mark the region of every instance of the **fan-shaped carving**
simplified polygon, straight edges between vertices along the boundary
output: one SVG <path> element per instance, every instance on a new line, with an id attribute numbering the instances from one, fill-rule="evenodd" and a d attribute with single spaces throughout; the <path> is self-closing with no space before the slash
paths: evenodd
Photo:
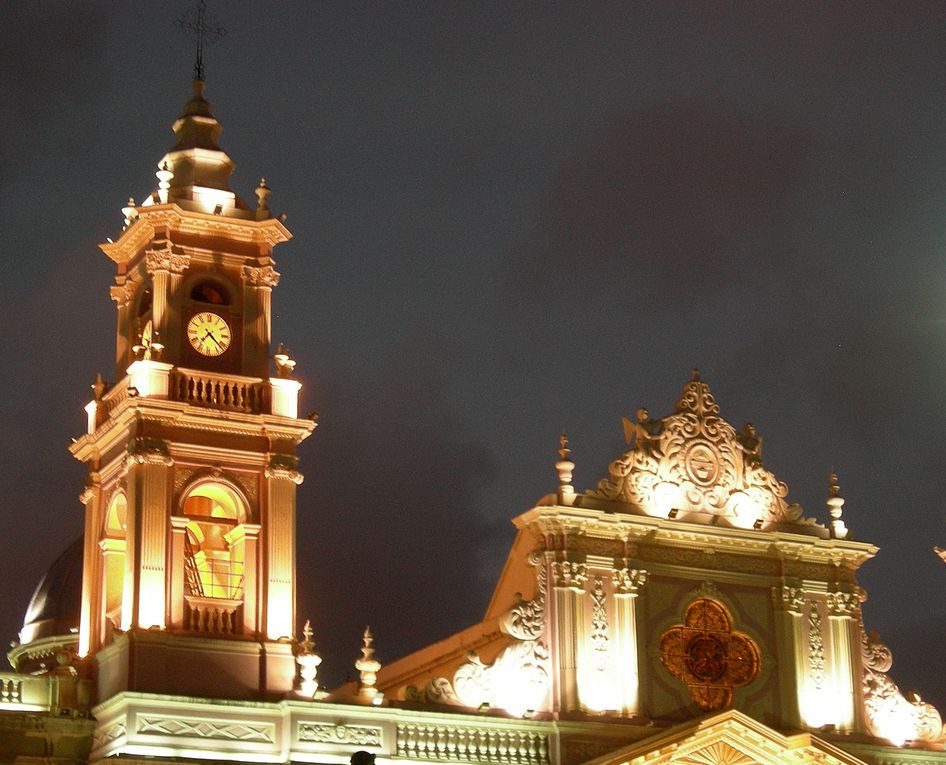
<path id="1" fill-rule="evenodd" d="M 751 765 L 756 762 L 753 758 L 723 742 L 716 742 L 704 748 L 674 759 L 673 762 L 685 765 Z"/>

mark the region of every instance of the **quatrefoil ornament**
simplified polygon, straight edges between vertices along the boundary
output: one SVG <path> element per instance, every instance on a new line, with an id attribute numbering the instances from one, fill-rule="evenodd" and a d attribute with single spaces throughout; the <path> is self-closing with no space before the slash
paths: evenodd
<path id="1" fill-rule="evenodd" d="M 743 633 L 733 630 L 732 620 L 727 610 L 714 600 L 703 598 L 694 601 L 687 607 L 682 625 L 673 626 L 662 635 L 660 641 L 660 658 L 663 665 L 672 676 L 687 684 L 692 698 L 701 709 L 710 711 L 731 706 L 734 688 L 746 685 L 757 676 L 760 665 L 760 652 L 754 641 Z"/>

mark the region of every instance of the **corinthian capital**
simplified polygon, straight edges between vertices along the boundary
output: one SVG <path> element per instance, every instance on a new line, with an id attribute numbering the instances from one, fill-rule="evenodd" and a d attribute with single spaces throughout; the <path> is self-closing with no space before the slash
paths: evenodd
<path id="1" fill-rule="evenodd" d="M 242 270 L 243 275 L 248 284 L 255 286 L 276 287 L 279 282 L 280 275 L 272 266 L 256 267 L 244 266 Z"/>
<path id="2" fill-rule="evenodd" d="M 569 561 L 552 562 L 553 585 L 558 588 L 574 588 L 578 589 L 583 588 L 587 578 L 587 568 L 585 564 L 581 564 Z"/>
<path id="3" fill-rule="evenodd" d="M 127 305 L 134 296 L 134 284 L 125 280 L 122 276 L 122 282 L 114 284 L 110 288 L 110 298 L 121 306 Z"/>
<path id="4" fill-rule="evenodd" d="M 169 242 L 156 245 L 145 252 L 145 265 L 148 272 L 153 274 L 157 271 L 163 271 L 176 274 L 182 274 L 190 264 L 190 257 L 180 252 L 176 252 Z"/>
<path id="5" fill-rule="evenodd" d="M 855 614 L 860 604 L 860 598 L 857 593 L 845 592 L 833 592 L 827 594 L 827 603 L 830 616 L 850 617 Z"/>
<path id="6" fill-rule="evenodd" d="M 648 572 L 644 570 L 623 568 L 612 571 L 612 580 L 616 596 L 628 595 L 631 596 L 636 596 L 647 581 L 648 576 Z"/>
<path id="7" fill-rule="evenodd" d="M 772 587 L 773 601 L 775 605 L 776 609 L 792 613 L 801 614 L 804 604 L 804 593 L 802 589 L 788 586 Z"/>

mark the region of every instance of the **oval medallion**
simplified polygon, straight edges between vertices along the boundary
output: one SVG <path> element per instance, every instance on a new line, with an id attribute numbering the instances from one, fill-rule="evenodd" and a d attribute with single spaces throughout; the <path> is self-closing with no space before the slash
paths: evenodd
<path id="1" fill-rule="evenodd" d="M 719 459 L 714 449 L 708 443 L 700 442 L 693 445 L 688 449 L 684 461 L 687 474 L 694 483 L 704 486 L 709 486 L 716 482 L 719 474 Z"/>

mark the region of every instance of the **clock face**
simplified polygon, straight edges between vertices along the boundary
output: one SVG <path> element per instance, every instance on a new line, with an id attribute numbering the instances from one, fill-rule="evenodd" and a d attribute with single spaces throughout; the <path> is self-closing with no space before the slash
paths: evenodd
<path id="1" fill-rule="evenodd" d="M 199 312 L 190 319 L 187 326 L 187 336 L 194 349 L 206 356 L 218 356 L 225 352 L 231 343 L 231 332 L 229 326 L 223 318 L 213 312 Z"/>

